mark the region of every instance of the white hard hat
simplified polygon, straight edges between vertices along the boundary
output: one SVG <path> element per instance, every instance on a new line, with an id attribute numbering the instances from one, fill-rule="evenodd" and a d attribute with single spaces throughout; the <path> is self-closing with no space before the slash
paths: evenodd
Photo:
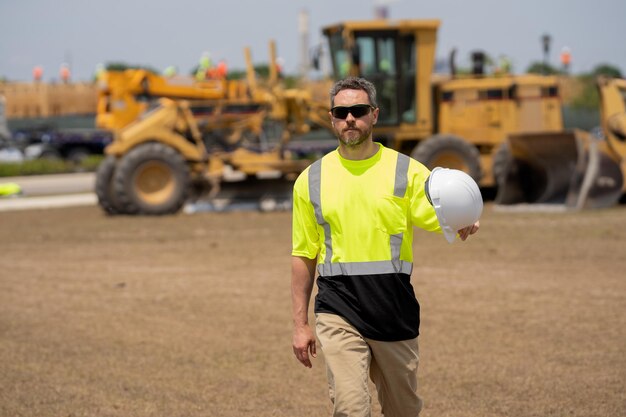
<path id="1" fill-rule="evenodd" d="M 431 173 L 425 184 L 427 196 L 434 208 L 445 237 L 450 244 L 454 241 L 458 230 L 474 224 L 480 217 L 483 207 L 483 200 L 478 186 L 471 176 L 460 170 L 436 167 Z"/>

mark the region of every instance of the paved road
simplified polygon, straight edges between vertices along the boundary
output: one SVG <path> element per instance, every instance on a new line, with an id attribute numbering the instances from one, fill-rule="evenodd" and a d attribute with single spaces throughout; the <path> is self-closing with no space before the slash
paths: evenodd
<path id="1" fill-rule="evenodd" d="M 74 174 L 62 174 L 0 178 L 0 183 L 11 182 L 20 185 L 24 197 L 29 197 L 47 195 L 57 195 L 83 193 L 93 192 L 95 181 L 95 173 L 76 173 Z"/>
<path id="2" fill-rule="evenodd" d="M 4 198 L 0 198 L 0 211 L 32 209 L 39 209 L 83 205 L 92 205 L 97 203 L 97 199 L 94 193 L 95 174 L 91 173 L 78 173 L 74 174 L 57 174 L 53 175 L 0 178 L 0 183 L 17 183 L 23 192 L 20 196 Z"/>

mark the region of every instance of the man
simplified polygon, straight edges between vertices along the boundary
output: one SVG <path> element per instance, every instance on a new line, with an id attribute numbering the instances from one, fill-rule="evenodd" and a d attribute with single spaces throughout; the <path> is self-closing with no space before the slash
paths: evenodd
<path id="1" fill-rule="evenodd" d="M 298 360 L 306 367 L 312 367 L 311 357 L 316 357 L 316 340 L 308 320 L 308 309 L 317 266 L 318 295 L 315 300 L 316 332 L 326 360 L 330 396 L 334 406 L 334 416 L 370 416 L 370 399 L 368 376 L 376 384 L 384 416 L 418 416 L 422 402 L 417 393 L 419 307 L 411 283 L 413 225 L 429 231 L 441 231 L 436 215 L 425 194 L 424 184 L 430 173 L 422 164 L 373 141 L 372 131 L 379 114 L 374 85 L 364 79 L 350 77 L 335 84 L 331 90 L 331 121 L 340 146 L 310 166 L 300 175 L 294 186 L 292 269 L 293 351 Z M 476 223 L 459 231 L 462 241 L 477 231 L 480 225 Z"/>

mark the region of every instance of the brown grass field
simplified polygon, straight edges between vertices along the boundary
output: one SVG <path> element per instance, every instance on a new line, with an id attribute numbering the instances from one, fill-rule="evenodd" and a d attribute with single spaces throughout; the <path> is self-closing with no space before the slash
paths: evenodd
<path id="1" fill-rule="evenodd" d="M 0 416 L 124 416 L 268 416 L 330 416 L 322 353 L 309 371 L 298 364 L 291 351 L 290 280 L 290 212 L 187 213 L 168 217 L 107 217 L 96 207 L 0 212 Z M 416 231 L 413 281 L 422 309 L 420 382 L 425 405 L 423 417 L 547 416 L 616 417 L 625 415 L 626 405 L 626 207 L 576 213 L 503 212 L 486 205 L 480 233 L 465 243 L 448 244 L 441 235 Z"/>

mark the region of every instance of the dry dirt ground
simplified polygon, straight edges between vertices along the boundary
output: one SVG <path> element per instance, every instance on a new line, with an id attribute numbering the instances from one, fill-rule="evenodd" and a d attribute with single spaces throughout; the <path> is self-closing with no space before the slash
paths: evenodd
<path id="1" fill-rule="evenodd" d="M 107 217 L 96 207 L 0 212 L 0 416 L 19 416 L 290 416 L 329 416 L 323 355 L 319 355 L 310 371 L 299 365 L 291 352 L 290 288 L 290 212 L 242 212 L 181 214 L 169 217 Z M 447 244 L 442 236 L 416 231 L 414 284 L 422 309 L 420 382 L 425 404 L 423 416 L 439 417 L 532 416 L 623 416 L 626 405 L 626 207 L 578 213 L 522 213 L 502 212 L 487 204 L 480 233 L 466 243 Z"/>

